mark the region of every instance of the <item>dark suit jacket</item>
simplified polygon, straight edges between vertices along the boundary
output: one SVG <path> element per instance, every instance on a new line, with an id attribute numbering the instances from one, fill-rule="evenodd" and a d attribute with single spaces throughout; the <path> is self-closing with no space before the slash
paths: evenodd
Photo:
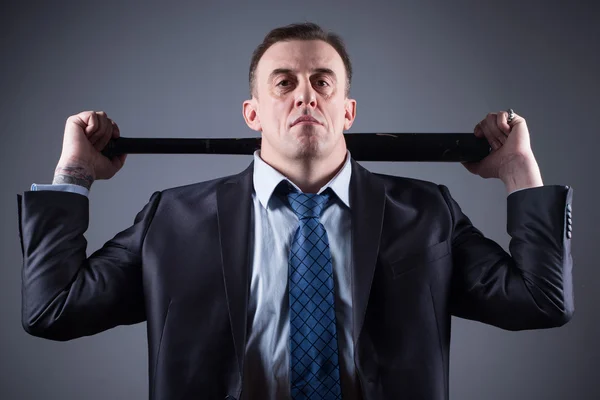
<path id="1" fill-rule="evenodd" d="M 131 227 L 119 233 L 87 259 L 84 233 L 88 227 L 88 198 L 74 193 L 49 191 L 27 192 L 18 197 L 21 241 L 23 253 L 22 312 L 24 330 L 33 335 L 61 341 L 97 333 L 115 326 L 147 321 L 149 356 L 149 391 L 151 399 L 240 399 L 247 328 L 247 309 L 252 248 L 249 244 L 253 164 L 237 175 L 153 193 Z M 444 186 L 418 180 L 371 173 L 353 161 L 350 194 L 352 220 L 353 326 L 356 368 L 364 399 L 447 399 L 451 314 L 512 330 L 558 327 L 572 318 L 573 306 L 570 243 L 570 206 L 573 189 L 567 186 L 548 186 L 515 192 L 507 198 L 511 258 L 498 244 L 484 237 L 461 211 Z"/>

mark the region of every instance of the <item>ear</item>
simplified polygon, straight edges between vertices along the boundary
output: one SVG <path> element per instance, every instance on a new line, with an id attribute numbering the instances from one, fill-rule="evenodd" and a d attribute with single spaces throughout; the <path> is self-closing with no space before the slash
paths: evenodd
<path id="1" fill-rule="evenodd" d="M 243 114 L 246 124 L 253 130 L 258 131 L 262 131 L 262 126 L 261 126 L 257 111 L 258 107 L 254 97 L 251 99 L 243 102 Z"/>
<path id="2" fill-rule="evenodd" d="M 351 127 L 356 116 L 356 106 L 357 102 L 353 99 L 349 98 L 345 99 L 345 115 L 344 130 L 348 130 Z"/>

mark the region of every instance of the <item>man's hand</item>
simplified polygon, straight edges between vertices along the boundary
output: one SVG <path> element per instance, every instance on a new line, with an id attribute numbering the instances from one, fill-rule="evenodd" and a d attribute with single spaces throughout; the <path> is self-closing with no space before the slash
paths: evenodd
<path id="1" fill-rule="evenodd" d="M 465 162 L 461 163 L 472 173 L 485 178 L 498 178 L 503 181 L 509 193 L 519 189 L 542 186 L 543 184 L 539 168 L 531 149 L 529 131 L 525 119 L 516 114 L 510 124 L 507 122 L 508 114 L 505 110 L 497 113 L 490 113 L 475 126 L 474 133 L 476 137 L 485 137 L 492 148 L 492 152 L 480 162 Z"/>
<path id="2" fill-rule="evenodd" d="M 111 138 L 117 138 L 121 135 L 117 124 L 109 118 L 105 112 L 87 111 L 68 117 L 65 128 L 62 153 L 56 169 L 53 184 L 69 183 L 81 185 L 89 189 L 95 179 L 109 179 L 117 173 L 123 166 L 126 158 L 125 154 L 110 159 L 101 154 L 102 149 L 106 146 Z"/>

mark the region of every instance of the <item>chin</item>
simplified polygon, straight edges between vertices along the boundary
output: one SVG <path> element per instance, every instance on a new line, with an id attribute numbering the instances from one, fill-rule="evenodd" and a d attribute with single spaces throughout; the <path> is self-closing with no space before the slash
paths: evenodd
<path id="1" fill-rule="evenodd" d="M 310 133 L 305 133 L 300 135 L 296 138 L 297 142 L 295 147 L 295 151 L 297 158 L 318 158 L 323 155 L 326 145 L 324 142 L 324 138 L 314 132 Z"/>
<path id="2" fill-rule="evenodd" d="M 292 136 L 295 146 L 299 152 L 306 153 L 311 153 L 318 152 L 328 139 L 327 134 L 321 126 L 311 125 L 304 125 L 300 126 L 292 127 Z"/>
<path id="3" fill-rule="evenodd" d="M 296 153 L 296 158 L 302 160 L 308 160 L 319 159 L 323 157 L 323 156 L 322 152 L 317 148 L 308 146 L 310 147 L 306 147 L 299 149 Z"/>

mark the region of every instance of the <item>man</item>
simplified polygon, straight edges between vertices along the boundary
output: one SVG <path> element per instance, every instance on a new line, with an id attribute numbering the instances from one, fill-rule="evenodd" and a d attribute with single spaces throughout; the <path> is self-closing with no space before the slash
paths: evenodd
<path id="1" fill-rule="evenodd" d="M 251 98 L 242 105 L 247 126 L 262 133 L 262 144 L 251 165 L 240 174 L 154 193 L 129 229 L 123 230 L 87 259 L 84 235 L 88 224 L 88 192 L 94 179 L 109 179 L 124 165 L 125 156 L 109 160 L 100 153 L 110 138 L 119 136 L 119 127 L 102 112 L 83 112 L 67 119 L 62 152 L 52 185 L 36 186 L 19 198 L 20 228 L 24 258 L 23 285 L 23 326 L 30 334 L 54 340 L 68 340 L 122 325 L 147 321 L 151 399 L 305 399 L 447 399 L 451 314 L 512 330 L 558 327 L 570 320 L 573 310 L 570 243 L 572 187 L 544 185 L 529 143 L 529 132 L 524 118 L 504 112 L 491 113 L 474 127 L 474 135 L 488 139 L 494 151 L 481 162 L 464 164 L 472 173 L 501 179 L 506 184 L 511 255 L 472 226 L 445 186 L 418 180 L 370 173 L 355 162 L 345 147 L 343 132 L 351 127 L 356 115 L 356 101 L 348 97 L 353 69 L 340 38 L 308 23 L 274 29 L 254 52 L 250 68 Z"/>

